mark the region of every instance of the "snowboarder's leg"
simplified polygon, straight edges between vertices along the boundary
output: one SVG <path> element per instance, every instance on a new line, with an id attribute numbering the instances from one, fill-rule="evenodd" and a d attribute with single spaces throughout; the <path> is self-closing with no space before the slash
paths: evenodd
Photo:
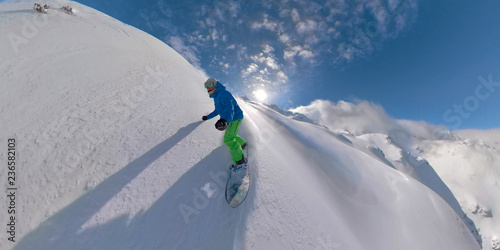
<path id="1" fill-rule="evenodd" d="M 240 136 L 236 135 L 236 137 L 235 138 L 239 145 L 241 146 L 246 143 Z"/>
<path id="2" fill-rule="evenodd" d="M 241 124 L 242 120 L 235 120 L 230 123 L 226 129 L 226 131 L 224 137 L 224 143 L 229 147 L 232 158 L 234 162 L 236 162 L 241 160 L 243 156 L 243 150 L 241 149 L 241 145 L 243 145 L 239 143 L 244 142 L 244 141 L 241 137 L 237 136 L 237 133 Z"/>

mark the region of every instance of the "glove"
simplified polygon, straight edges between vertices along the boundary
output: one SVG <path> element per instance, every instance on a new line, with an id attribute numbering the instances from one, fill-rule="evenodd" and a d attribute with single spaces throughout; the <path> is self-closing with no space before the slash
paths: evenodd
<path id="1" fill-rule="evenodd" d="M 203 116 L 202 119 L 204 121 L 208 120 L 207 116 Z"/>
<path id="2" fill-rule="evenodd" d="M 216 129 L 220 131 L 224 131 L 226 129 L 228 124 L 226 120 L 222 119 L 221 119 L 217 121 L 215 125 Z"/>

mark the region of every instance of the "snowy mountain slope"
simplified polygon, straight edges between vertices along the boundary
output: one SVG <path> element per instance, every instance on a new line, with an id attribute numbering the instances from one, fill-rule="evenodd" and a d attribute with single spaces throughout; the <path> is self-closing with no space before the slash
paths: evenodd
<path id="1" fill-rule="evenodd" d="M 112 182 L 113 191 L 98 199 L 89 212 L 95 212 L 120 190 L 130 180 L 140 173 L 148 164 L 132 163 L 157 145 L 164 145 L 159 149 L 170 154 L 154 154 L 155 158 L 164 157 L 150 166 L 147 181 L 139 188 L 134 186 L 132 196 L 135 200 L 130 209 L 134 213 L 149 207 L 183 173 L 211 152 L 220 142 L 209 138 L 220 134 L 210 130 L 195 130 L 201 112 L 209 111 L 213 104 L 199 85 L 204 76 L 199 73 L 180 56 L 162 42 L 144 33 L 76 3 L 70 3 L 77 11 L 74 16 L 51 10 L 46 16 L 35 13 L 32 9 L 33 3 L 15 3 L 2 3 L 1 28 L 3 34 L 24 37 L 26 23 L 36 24 L 35 20 L 46 20 L 15 50 L 9 40 L 2 36 L 2 59 L 0 69 L 2 80 L 0 92 L 2 102 L 1 109 L 1 141 L 14 137 L 18 142 L 17 149 L 19 156 L 17 175 L 19 214 L 16 230 L 18 240 L 41 223 L 87 192 L 91 191 L 125 166 L 131 166 L 116 186 Z M 196 139 L 196 144 L 201 143 L 208 146 L 197 150 L 186 150 L 194 141 L 188 137 L 190 131 Z M 179 133 L 181 128 L 187 129 L 182 138 L 170 143 L 167 139 Z M 2 186 L 6 185 L 6 169 L 2 168 Z M 50 2 L 50 6 L 62 6 L 69 2 Z M 1 237 L 2 249 L 10 243 Z M 0 218 L 6 224 L 7 214 Z M 7 211 L 3 202 L 1 211 Z M 149 164 L 154 160 L 145 157 Z M 6 152 L 2 149 L 2 160 Z"/>
<path id="2" fill-rule="evenodd" d="M 441 196 L 463 219 L 475 236 L 478 241 L 483 243 L 483 249 L 500 249 L 499 231 L 500 225 L 496 215 L 500 202 L 498 190 L 498 184 L 500 180 L 500 154 L 498 146 L 500 142 L 500 130 L 462 130 L 450 132 L 438 127 L 423 123 L 390 119 L 380 106 L 362 102 L 357 104 L 342 102 L 335 104 L 326 101 L 318 100 L 309 105 L 292 110 L 312 117 L 313 122 L 329 127 L 358 149 L 380 160 L 388 166 L 396 169 L 420 181 Z M 367 113 L 371 114 L 369 116 L 359 115 Z M 351 120 L 351 122 L 340 122 L 346 120 Z"/>
<path id="3" fill-rule="evenodd" d="M 464 211 L 475 223 L 479 231 L 483 238 L 483 243 L 484 249 L 500 249 L 500 219 L 498 215 L 500 208 L 500 150 L 498 140 L 493 141 L 493 138 L 498 138 L 499 130 L 488 131 L 489 138 L 477 139 L 477 134 L 469 136 L 467 132 L 458 131 L 454 133 L 460 138 L 456 140 L 430 141 L 425 141 L 420 144 L 421 154 L 434 168 L 453 192 L 459 201 Z"/>
<path id="4" fill-rule="evenodd" d="M 0 142 L 15 137 L 18 155 L 16 172 L 16 243 L 10 242 L 5 234 L 0 238 L 0 249 L 479 249 L 478 245 L 462 220 L 440 196 L 419 182 L 390 167 L 373 152 L 358 148 L 353 142 L 356 138 L 348 134 L 344 135 L 314 124 L 293 120 L 264 105 L 238 100 L 246 116 L 239 133 L 250 143 L 252 185 L 248 198 L 239 208 L 233 210 L 225 203 L 222 192 L 230 156 L 222 140 L 223 133 L 214 129 L 215 120 L 201 123 L 200 118 L 214 108 L 201 84 L 207 78 L 161 41 L 89 8 L 72 2 L 52 1 L 51 6 L 71 5 L 76 11 L 73 16 L 54 10 L 44 14 L 35 13 L 30 2 L 0 3 L 0 32 L 10 35 L 0 40 L 1 55 L 0 118 Z M 1 202 L 0 224 L 8 224 L 7 203 Z M 7 170 L 1 168 L 1 187 L 7 188 Z M 0 159 L 5 163 L 6 151 L 1 150 Z M 15 47 L 12 38 L 22 42 Z"/>
<path id="5" fill-rule="evenodd" d="M 404 248 L 417 249 L 435 249 L 475 248 L 474 240 L 453 210 L 446 205 L 442 199 L 419 183 L 392 169 L 388 168 L 365 153 L 338 139 L 336 135 L 323 127 L 288 119 L 262 105 L 252 105 L 265 114 L 261 119 L 260 132 L 266 147 L 263 151 L 273 153 L 273 149 L 286 149 L 286 156 L 267 163 L 266 167 L 290 173 L 290 183 L 281 185 L 298 189 L 292 201 L 283 203 L 283 199 L 277 199 L 276 206 L 280 206 L 281 215 L 304 201 L 308 204 L 316 204 L 308 208 L 311 213 L 309 220 L 301 223 L 305 231 L 313 231 L 324 226 L 326 231 L 320 230 L 312 235 L 321 235 L 323 240 L 340 249 L 400 249 Z M 458 222 L 460 229 L 450 227 L 444 230 L 455 235 L 450 237 L 466 241 L 467 246 L 446 242 L 437 243 L 432 238 L 442 234 L 441 224 L 444 220 Z M 302 245 L 301 234 L 285 240 L 282 245 L 291 240 L 296 239 L 290 246 L 301 246 L 297 249 L 307 249 L 307 245 Z M 262 227 L 263 235 L 268 235 L 277 229 L 270 227 Z M 245 108 L 252 121 L 259 113 Z M 429 219 L 427 226 L 421 224 L 421 218 Z M 260 192 L 256 199 L 265 199 L 266 195 Z M 280 217 L 273 214 L 268 220 L 276 220 Z M 254 211 L 254 216 L 260 216 L 261 211 Z M 263 174 L 259 172 L 259 180 L 264 179 Z M 415 237 L 406 234 L 410 233 L 421 236 Z M 272 180 L 260 185 L 277 182 Z M 271 135 L 284 135 L 279 137 Z"/>

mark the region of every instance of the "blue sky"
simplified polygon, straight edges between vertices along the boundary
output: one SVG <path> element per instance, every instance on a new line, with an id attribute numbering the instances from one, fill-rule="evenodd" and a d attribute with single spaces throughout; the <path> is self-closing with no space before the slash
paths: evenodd
<path id="1" fill-rule="evenodd" d="M 292 0 L 256 0 L 184 1 L 77 0 L 82 3 L 147 32 L 165 42 L 179 52 L 190 62 L 227 85 L 235 94 L 251 96 L 254 91 L 262 89 L 269 95 L 265 102 L 274 103 L 285 109 L 307 104 L 316 99 L 325 99 L 335 102 L 339 100 L 365 100 L 382 105 L 390 116 L 400 119 L 422 120 L 432 124 L 445 125 L 454 129 L 469 128 L 500 128 L 500 17 L 500 0 L 441 0 L 437 1 L 401 0 L 340 0 L 318 1 Z"/>

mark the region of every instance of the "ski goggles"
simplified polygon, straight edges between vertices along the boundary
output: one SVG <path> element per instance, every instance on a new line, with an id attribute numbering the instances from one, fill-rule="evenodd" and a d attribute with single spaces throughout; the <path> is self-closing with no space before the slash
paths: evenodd
<path id="1" fill-rule="evenodd" d="M 214 79 L 208 79 L 205 83 L 204 85 L 206 89 L 211 89 L 215 87 L 216 85 L 216 80 Z"/>

